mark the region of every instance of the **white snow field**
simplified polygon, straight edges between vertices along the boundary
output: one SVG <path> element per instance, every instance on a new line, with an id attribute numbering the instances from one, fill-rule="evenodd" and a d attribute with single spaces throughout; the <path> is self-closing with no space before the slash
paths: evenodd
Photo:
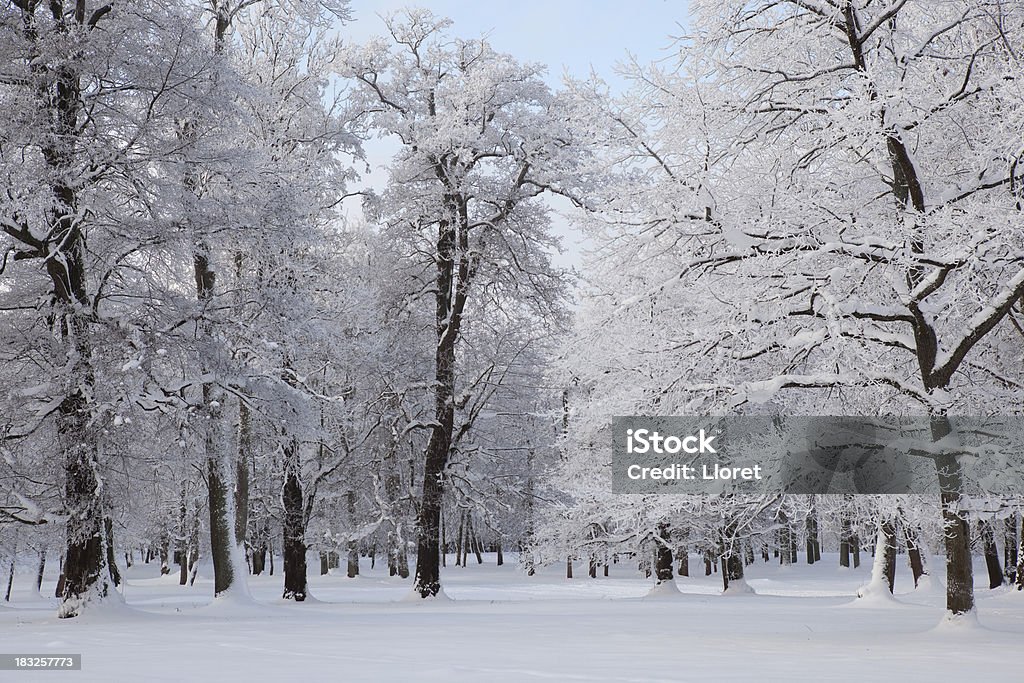
<path id="1" fill-rule="evenodd" d="M 211 603 L 212 583 L 208 566 L 191 588 L 177 585 L 177 575 L 159 577 L 157 564 L 137 565 L 126 571 L 125 605 L 101 608 L 69 621 L 56 619 L 56 600 L 35 594 L 30 570 L 18 575 L 11 603 L 0 603 L 0 653 L 82 653 L 82 671 L 0 672 L 2 681 L 275 681 L 614 681 L 618 682 L 787 680 L 935 681 L 982 675 L 993 680 L 1019 680 L 1020 641 L 1024 632 L 1024 594 L 1006 587 L 988 591 L 982 564 L 976 567 L 979 614 L 976 623 L 943 623 L 943 588 L 934 578 L 914 592 L 903 556 L 898 570 L 897 601 L 857 600 L 854 593 L 870 576 L 870 555 L 858 570 L 840 570 L 835 554 L 812 566 L 757 563 L 748 568 L 749 584 L 758 594 L 721 596 L 719 575 L 678 578 L 679 594 L 644 598 L 652 585 L 627 564 L 613 565 L 610 578 L 588 579 L 585 565 L 576 567 L 578 579 L 565 580 L 563 566 L 548 567 L 528 578 L 510 553 L 504 566 L 496 568 L 494 555 L 483 557 L 486 564 L 447 568 L 442 575 L 448 600 L 409 601 L 410 581 L 387 578 L 380 564 L 354 580 L 335 574 L 310 577 L 313 598 L 300 605 L 280 600 L 281 574 L 249 578 L 256 604 Z M 52 596 L 55 577 L 48 577 L 42 592 Z M 930 570 L 942 574 L 941 558 L 935 557 Z M 703 564 L 693 557 L 690 566 L 703 575 Z"/>

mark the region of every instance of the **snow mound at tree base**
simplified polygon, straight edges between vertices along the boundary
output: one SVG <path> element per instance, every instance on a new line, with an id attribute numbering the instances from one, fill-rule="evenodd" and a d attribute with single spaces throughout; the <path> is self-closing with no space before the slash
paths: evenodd
<path id="1" fill-rule="evenodd" d="M 979 623 L 976 608 L 965 613 L 957 614 L 953 614 L 947 611 L 942 619 L 933 630 L 935 632 L 940 632 L 960 634 L 966 631 L 987 631 L 987 629 Z"/>
<path id="2" fill-rule="evenodd" d="M 895 598 L 888 588 L 888 584 L 884 582 L 872 581 L 858 588 L 856 595 L 857 599 L 850 606 L 863 607 L 878 607 L 897 606 L 903 604 Z"/>
<path id="3" fill-rule="evenodd" d="M 671 600 L 683 598 L 683 594 L 679 589 L 674 580 L 667 580 L 655 584 L 642 598 L 644 600 Z"/>
<path id="4" fill-rule="evenodd" d="M 722 591 L 722 596 L 748 596 L 757 594 L 755 590 L 743 579 L 729 581 L 729 587 Z"/>

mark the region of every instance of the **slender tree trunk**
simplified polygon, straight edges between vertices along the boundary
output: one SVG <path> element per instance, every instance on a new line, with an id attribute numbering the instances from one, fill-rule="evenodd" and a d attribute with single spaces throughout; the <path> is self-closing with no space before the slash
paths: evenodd
<path id="1" fill-rule="evenodd" d="M 39 557 L 39 561 L 36 579 L 36 589 L 37 593 L 41 593 L 41 588 L 44 577 L 46 562 L 46 549 L 44 548 L 40 550 Z"/>
<path id="2" fill-rule="evenodd" d="M 677 548 L 678 572 L 678 576 L 689 576 L 689 549 L 688 545 L 689 533 L 689 529 L 681 531 L 680 538 L 680 543 Z"/>
<path id="3" fill-rule="evenodd" d="M 249 490 L 250 486 L 249 471 L 249 460 L 252 449 L 251 426 L 251 419 L 249 407 L 244 400 L 239 400 L 238 407 L 238 416 L 239 420 L 237 449 L 235 465 L 235 488 L 234 492 L 235 516 L 234 538 L 237 546 L 244 549 L 247 544 L 247 536 L 249 513 Z M 240 261 L 241 256 L 236 254 L 236 262 L 241 269 Z"/>
<path id="4" fill-rule="evenodd" d="M 463 546 L 465 526 L 465 511 L 461 511 L 459 517 L 459 523 L 457 531 L 455 550 L 455 566 L 464 566 L 463 557 Z"/>
<path id="5" fill-rule="evenodd" d="M 860 541 L 859 534 L 855 530 L 851 538 L 851 547 L 853 554 L 853 565 L 855 569 L 859 567 L 861 562 L 860 555 Z"/>
<path id="6" fill-rule="evenodd" d="M 359 560 L 358 541 L 354 538 L 350 538 L 347 544 L 347 578 L 354 578 L 359 575 Z M 347 503 L 348 515 L 352 528 L 355 528 L 356 518 L 356 497 L 354 489 L 349 488 L 347 495 Z"/>
<path id="7" fill-rule="evenodd" d="M 927 574 L 923 555 L 918 540 L 918 533 L 908 524 L 905 528 L 906 545 L 908 553 L 908 558 L 912 573 L 915 587 L 917 587 L 922 576 Z"/>
<path id="8" fill-rule="evenodd" d="M 113 538 L 113 520 L 109 517 L 104 517 L 104 524 L 106 539 L 106 559 L 110 577 L 114 586 L 119 586 L 121 582 L 121 576 L 116 563 Z"/>
<path id="9" fill-rule="evenodd" d="M 995 589 L 1003 585 L 1005 578 L 1000 564 L 998 550 L 992 525 L 988 520 L 979 520 L 979 532 L 984 550 L 984 554 L 990 585 L 990 589 Z"/>
<path id="10" fill-rule="evenodd" d="M 453 436 L 455 403 L 456 347 L 468 294 L 471 271 L 469 248 L 468 208 L 464 197 L 447 193 L 442 201 L 448 215 L 438 222 L 435 258 L 435 325 L 437 344 L 435 350 L 434 423 L 425 453 L 423 483 L 419 514 L 419 532 L 415 589 L 424 599 L 436 595 L 440 590 L 439 528 L 445 484 L 444 471 L 447 464 Z M 438 166 L 435 171 L 442 181 L 447 177 L 444 167 Z"/>
<path id="11" fill-rule="evenodd" d="M 284 449 L 285 469 L 285 480 L 282 496 L 284 510 L 283 533 L 284 587 L 283 598 L 300 602 L 305 600 L 307 592 L 306 546 L 304 540 L 305 525 L 303 518 L 303 493 L 300 479 L 298 445 L 295 439 L 290 439 Z"/>
<path id="12" fill-rule="evenodd" d="M 1018 558 L 1017 531 L 1017 513 L 1013 512 L 1004 519 L 1004 564 L 1007 582 L 1012 583 L 1016 583 L 1016 570 Z"/>

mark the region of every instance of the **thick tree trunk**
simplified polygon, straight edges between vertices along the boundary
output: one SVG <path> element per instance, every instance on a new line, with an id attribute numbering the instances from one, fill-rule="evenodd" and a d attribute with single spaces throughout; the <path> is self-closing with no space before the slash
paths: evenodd
<path id="1" fill-rule="evenodd" d="M 820 541 L 818 535 L 818 524 L 817 520 L 814 496 L 810 496 L 810 508 L 805 522 L 806 538 L 806 554 L 807 564 L 812 564 L 820 559 Z"/>
<path id="2" fill-rule="evenodd" d="M 970 546 L 970 531 L 965 514 L 960 508 L 963 484 L 959 461 L 955 456 L 941 455 L 936 457 L 944 530 L 947 576 L 947 611 L 954 615 L 964 614 L 974 610 L 973 570 Z M 939 441 L 952 433 L 952 426 L 947 417 L 938 415 L 931 418 L 932 441 Z"/>
<path id="3" fill-rule="evenodd" d="M 213 400 L 214 388 L 208 384 L 203 387 L 204 403 L 207 408 L 209 418 L 206 427 L 205 448 L 206 454 L 211 551 L 214 573 L 214 588 L 215 596 L 221 596 L 236 587 L 236 582 L 245 580 L 243 576 L 236 576 L 233 559 L 234 533 L 233 494 L 219 439 L 217 438 L 220 425 L 221 415 L 218 401 Z"/>
<path id="4" fill-rule="evenodd" d="M 892 521 L 887 519 L 882 524 L 880 530 L 884 542 L 883 567 L 883 574 L 890 594 L 894 593 L 894 586 L 896 567 L 896 554 L 897 546 L 895 525 Z"/>
<path id="5" fill-rule="evenodd" d="M 792 548 L 795 544 L 793 530 L 788 517 L 785 511 L 779 510 L 777 520 L 780 526 L 778 533 L 778 540 L 780 565 L 790 565 L 795 561 L 793 557 Z"/>
<path id="6" fill-rule="evenodd" d="M 657 533 L 653 539 L 655 548 L 655 575 L 657 584 L 673 580 L 673 556 L 671 544 L 671 530 L 667 524 L 658 524 Z"/>
<path id="7" fill-rule="evenodd" d="M 284 509 L 283 532 L 284 585 L 283 598 L 300 602 L 305 600 L 307 593 L 306 545 L 304 541 L 305 526 L 304 521 L 303 493 L 300 479 L 298 445 L 294 440 L 290 440 L 284 448 L 285 470 L 285 481 L 282 494 L 282 500 Z"/>
<path id="8" fill-rule="evenodd" d="M 730 585 L 744 580 L 744 566 L 741 553 L 740 542 L 736 537 L 736 523 L 730 523 L 722 530 L 721 537 L 720 559 L 722 572 L 723 590 L 728 592 Z"/>

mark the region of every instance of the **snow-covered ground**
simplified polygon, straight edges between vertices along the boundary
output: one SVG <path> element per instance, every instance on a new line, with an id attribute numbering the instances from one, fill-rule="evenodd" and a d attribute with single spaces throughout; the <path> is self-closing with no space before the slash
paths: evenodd
<path id="1" fill-rule="evenodd" d="M 585 566 L 577 566 L 577 579 L 565 580 L 561 566 L 547 568 L 528 578 L 516 565 L 514 556 L 501 568 L 487 555 L 483 566 L 448 567 L 442 577 L 449 600 L 409 601 L 410 582 L 386 577 L 379 566 L 355 579 L 334 575 L 311 577 L 312 599 L 300 605 L 280 600 L 281 575 L 249 577 L 258 605 L 210 604 L 213 580 L 203 571 L 193 587 L 179 587 L 176 575 L 159 578 L 157 565 L 136 565 L 127 571 L 124 607 L 100 610 L 69 621 L 56 619 L 55 599 L 36 596 L 28 570 L 17 578 L 11 603 L 0 606 L 0 653 L 83 653 L 82 672 L 0 672 L 1 681 L 298 681 L 592 681 L 957 680 L 958 675 L 1019 681 L 1019 644 L 1024 632 L 1024 595 L 1008 588 L 987 591 L 983 566 L 977 566 L 979 614 L 978 625 L 943 625 L 943 589 L 937 580 L 913 592 L 902 556 L 895 603 L 856 601 L 855 590 L 869 578 L 870 556 L 858 570 L 840 570 L 835 555 L 818 564 L 785 568 L 757 563 L 747 569 L 755 595 L 721 596 L 719 575 L 678 579 L 681 594 L 644 598 L 652 584 L 627 565 L 612 566 L 610 578 L 588 579 Z M 48 577 L 43 594 L 53 595 L 53 577 Z M 942 561 L 935 557 L 931 571 L 942 573 Z M 703 574 L 703 565 L 693 557 L 691 567 Z"/>

